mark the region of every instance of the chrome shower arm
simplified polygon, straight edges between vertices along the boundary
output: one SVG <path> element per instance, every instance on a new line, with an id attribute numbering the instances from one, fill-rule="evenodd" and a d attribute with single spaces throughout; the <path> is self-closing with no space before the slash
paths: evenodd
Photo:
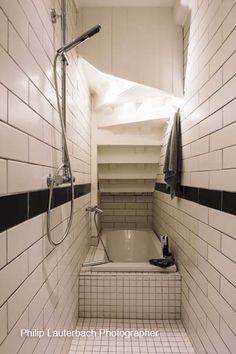
<path id="1" fill-rule="evenodd" d="M 87 31 L 80 36 L 76 38 L 72 41 L 66 45 L 63 46 L 57 50 L 57 53 L 60 54 L 66 53 L 83 42 L 87 40 L 96 34 L 101 30 L 101 26 L 102 25 L 98 24 Z"/>

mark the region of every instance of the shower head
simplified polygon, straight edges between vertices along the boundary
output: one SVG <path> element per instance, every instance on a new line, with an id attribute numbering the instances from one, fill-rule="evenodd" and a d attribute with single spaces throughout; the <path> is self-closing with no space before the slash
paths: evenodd
<path id="1" fill-rule="evenodd" d="M 101 29 L 101 25 L 99 24 L 93 27 L 89 30 L 73 40 L 73 41 L 69 43 L 57 50 L 57 53 L 62 55 L 63 54 L 67 53 L 70 50 L 83 42 L 87 40 L 91 37 L 98 33 Z"/>

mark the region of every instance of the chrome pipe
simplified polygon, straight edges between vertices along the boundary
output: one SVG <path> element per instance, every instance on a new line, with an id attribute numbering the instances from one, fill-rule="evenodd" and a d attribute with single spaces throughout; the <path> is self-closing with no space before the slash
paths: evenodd
<path id="1" fill-rule="evenodd" d="M 54 59 L 53 68 L 56 96 L 58 111 L 61 125 L 62 135 L 62 165 L 57 170 L 53 177 L 49 176 L 47 179 L 47 183 L 49 188 L 49 200 L 47 214 L 47 229 L 48 239 L 51 245 L 56 246 L 62 243 L 69 233 L 72 224 L 74 205 L 74 182 L 75 180 L 72 174 L 72 169 L 68 149 L 66 131 L 66 67 L 69 63 L 66 53 L 73 48 L 97 33 L 102 29 L 100 25 L 95 26 L 91 29 L 66 45 L 66 0 L 61 0 L 61 6 L 62 10 L 61 19 L 62 43 L 62 47 L 58 49 Z M 70 215 L 66 230 L 62 237 L 59 241 L 53 241 L 51 233 L 51 212 L 53 191 L 54 187 L 64 183 L 70 183 L 71 187 L 71 202 Z M 59 57 L 61 59 L 61 63 L 62 91 L 61 90 L 62 101 L 60 105 L 60 98 L 57 77 L 57 61 Z M 53 23 L 55 23 L 55 12 L 51 12 Z"/>
<path id="2" fill-rule="evenodd" d="M 61 60 L 61 92 L 62 96 L 61 107 L 61 111 L 64 124 L 65 132 L 66 130 L 66 105 L 67 101 L 66 96 L 66 75 L 67 57 L 62 55 Z M 62 45 L 63 46 L 64 46 L 66 42 L 66 0 L 62 0 L 61 3 L 62 10 L 61 19 Z M 66 143 L 65 141 L 66 137 L 62 136 L 62 160 L 67 167 L 68 163 L 68 158 L 69 160 L 68 152 L 65 147 Z M 64 173 L 67 174 L 68 172 L 65 168 Z"/>

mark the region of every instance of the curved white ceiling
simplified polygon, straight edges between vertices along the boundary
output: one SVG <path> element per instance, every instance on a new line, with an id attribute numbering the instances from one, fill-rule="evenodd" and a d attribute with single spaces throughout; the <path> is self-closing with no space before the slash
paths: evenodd
<path id="1" fill-rule="evenodd" d="M 175 2 L 175 0 L 79 0 L 79 6 L 82 7 L 123 7 L 121 6 L 128 7 L 160 7 L 166 7 L 173 6 Z"/>

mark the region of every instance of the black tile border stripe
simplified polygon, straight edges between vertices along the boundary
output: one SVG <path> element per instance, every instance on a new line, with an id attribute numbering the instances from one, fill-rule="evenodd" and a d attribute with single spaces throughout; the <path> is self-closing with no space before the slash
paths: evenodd
<path id="1" fill-rule="evenodd" d="M 209 207 L 229 214 L 236 215 L 236 192 L 231 192 L 216 190 L 207 189 L 194 187 L 184 186 L 180 186 L 177 193 L 177 197 L 192 201 L 201 205 Z M 169 192 L 165 183 L 155 183 L 155 190 L 168 194 Z"/>
<path id="2" fill-rule="evenodd" d="M 42 190 L 32 191 L 28 192 L 6 195 L 0 197 L 0 233 L 8 229 L 34 217 L 46 212 L 48 207 L 49 191 L 47 188 Z M 52 204 L 52 208 L 59 206 L 71 200 L 71 191 L 70 186 L 60 188 L 55 188 L 53 194 Z M 91 184 L 83 184 L 81 185 L 75 185 L 74 187 L 75 199 L 85 195 L 91 192 Z"/>

